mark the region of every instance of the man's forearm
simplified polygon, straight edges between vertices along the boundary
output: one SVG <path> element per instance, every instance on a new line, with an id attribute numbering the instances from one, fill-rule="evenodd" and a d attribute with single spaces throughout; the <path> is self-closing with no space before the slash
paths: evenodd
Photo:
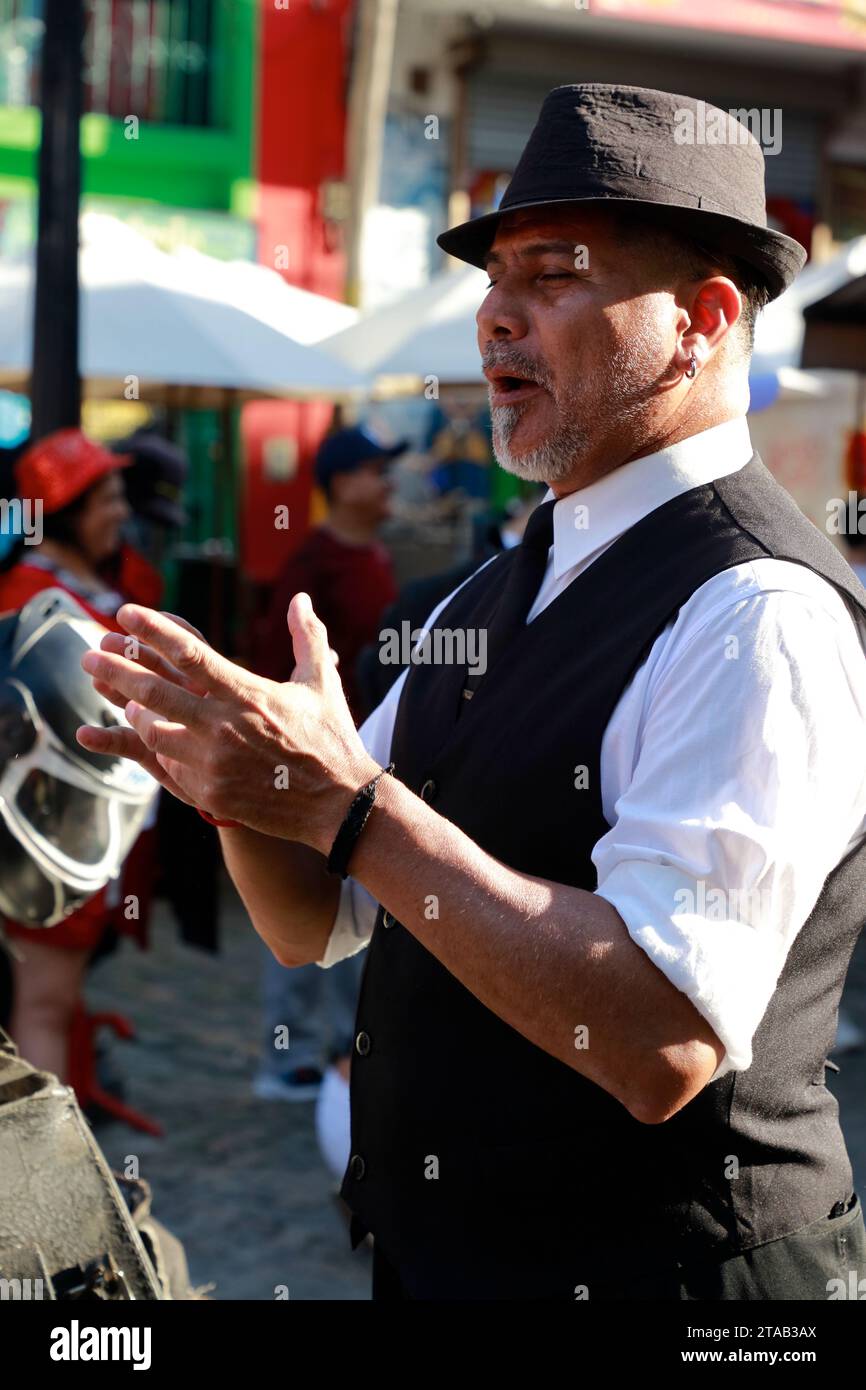
<path id="1" fill-rule="evenodd" d="M 614 907 L 594 893 L 519 873 L 501 864 L 394 778 L 382 778 L 374 809 L 352 855 L 351 874 L 483 1003 L 531 1041 L 615 1095 L 639 1120 L 658 1121 L 675 1112 L 706 1084 L 725 1052 L 709 1025 L 633 940 Z"/>
<path id="2" fill-rule="evenodd" d="M 246 828 L 219 830 L 225 862 L 257 932 L 282 965 L 294 966 L 315 962 L 323 957 L 337 909 L 340 891 L 340 880 L 327 872 L 324 856 L 304 844 L 271 837 Z"/>

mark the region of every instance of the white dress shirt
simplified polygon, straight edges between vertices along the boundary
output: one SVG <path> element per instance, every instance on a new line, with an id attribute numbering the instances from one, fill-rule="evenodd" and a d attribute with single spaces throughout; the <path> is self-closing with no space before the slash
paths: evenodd
<path id="1" fill-rule="evenodd" d="M 599 894 L 615 907 L 633 940 L 709 1022 L 727 1051 L 713 1079 L 752 1064 L 752 1038 L 771 998 L 791 944 L 814 906 L 828 874 L 866 831 L 866 635 L 834 587 L 802 564 L 765 558 L 727 568 L 700 586 L 661 633 L 620 697 L 603 736 L 600 767 L 603 812 L 610 827 L 593 848 Z M 528 617 L 530 622 L 621 535 L 648 513 L 678 495 L 743 468 L 753 454 L 746 419 L 741 417 L 626 465 L 555 503 L 554 538 L 544 578 Z M 327 967 L 367 945 L 379 906 L 361 884 L 346 879 L 322 966 Z M 359 730 L 367 751 L 383 766 L 387 763 L 405 671 Z M 587 507 L 582 527 L 575 526 L 575 505 Z M 425 627 L 432 627 L 451 595 L 432 612 Z"/>

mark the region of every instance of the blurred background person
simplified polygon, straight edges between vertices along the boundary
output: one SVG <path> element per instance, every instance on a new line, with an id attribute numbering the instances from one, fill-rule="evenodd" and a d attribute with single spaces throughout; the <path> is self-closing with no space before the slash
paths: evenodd
<path id="1" fill-rule="evenodd" d="M 327 512 L 323 521 L 312 529 L 284 566 L 273 590 L 268 615 L 260 627 L 254 662 L 257 672 L 274 680 L 287 681 L 294 666 L 286 622 L 286 611 L 295 592 L 308 592 L 328 629 L 330 641 L 339 658 L 339 668 L 348 704 L 357 721 L 360 713 L 354 672 L 361 649 L 375 636 L 381 613 L 396 598 L 397 589 L 389 553 L 377 536 L 380 528 L 391 512 L 392 483 L 388 473 L 391 463 L 408 448 L 407 440 L 387 446 L 364 427 L 343 428 L 323 439 L 314 464 L 314 478 L 326 498 Z"/>
<path id="2" fill-rule="evenodd" d="M 388 472 L 391 463 L 408 448 L 406 440 L 389 446 L 364 427 L 337 430 L 322 442 L 315 460 L 315 479 L 327 500 L 326 518 L 311 531 L 284 567 L 274 590 L 268 616 L 260 631 L 253 664 L 258 672 L 277 681 L 289 681 L 293 668 L 292 647 L 286 623 L 288 605 L 296 592 L 307 592 L 327 628 L 350 709 L 358 722 L 364 710 L 355 673 L 360 651 L 377 637 L 382 612 L 396 597 L 397 589 L 389 553 L 376 535 L 389 514 L 392 487 Z M 317 1122 L 323 1153 L 341 1152 L 348 1139 L 348 1076 L 363 953 L 325 972 L 315 965 L 289 971 L 264 950 L 264 1048 L 253 1091 L 262 1099 L 315 1100 L 328 1067 Z M 284 1036 L 288 1028 L 288 1050 L 275 1047 L 275 1039 Z"/>
<path id="3" fill-rule="evenodd" d="M 0 610 L 19 609 L 40 590 L 56 586 L 68 591 L 102 626 L 120 632 L 114 616 L 126 596 L 104 579 L 99 568 L 119 549 L 123 527 L 130 514 L 121 474 L 131 463 L 130 456 L 113 453 L 75 429 L 65 429 L 47 436 L 22 452 L 13 469 L 18 496 L 41 508 L 41 534 L 34 530 L 33 545 L 19 537 L 0 563 Z M 13 945 L 13 1002 L 9 1030 L 21 1053 L 35 1066 L 55 1073 L 62 1081 L 69 1078 L 69 1040 L 87 962 L 111 922 L 119 919 L 114 911 L 122 892 L 119 880 L 109 884 L 57 927 L 41 930 L 5 919 L 4 928 Z"/>
<path id="4" fill-rule="evenodd" d="M 468 560 L 434 574 L 411 580 L 402 587 L 396 600 L 382 614 L 380 628 L 401 632 L 408 621 L 410 633 L 419 630 L 438 604 L 496 554 L 519 544 L 528 519 L 546 490 L 545 485 L 524 484 L 524 494 L 513 497 L 494 521 L 487 522 L 483 515 L 478 518 L 471 555 Z M 372 640 L 361 652 L 355 671 L 361 709 L 359 724 L 376 708 L 405 668 L 405 662 L 381 661 L 378 640 Z"/>
<path id="5" fill-rule="evenodd" d="M 114 451 L 132 459 L 123 477 L 131 513 L 124 526 L 120 545 L 100 566 L 100 574 L 130 601 L 156 608 L 162 607 L 166 585 L 164 575 L 172 563 L 172 545 L 190 521 L 185 498 L 189 477 L 189 459 L 186 451 L 150 424 L 111 444 Z M 185 944 L 213 953 L 218 950 L 221 854 L 216 833 L 193 810 L 174 797 L 160 797 L 154 834 L 140 836 L 127 861 L 126 875 L 133 891 L 143 891 L 147 885 L 168 900 Z M 105 937 L 100 949 L 104 951 L 112 938 Z"/>
<path id="6" fill-rule="evenodd" d="M 183 502 L 184 487 L 188 476 L 188 463 L 184 450 L 148 426 L 112 444 L 112 451 L 131 460 L 123 476 L 129 511 L 117 549 L 100 564 L 99 571 L 103 578 L 131 600 L 146 606 L 160 607 L 165 586 L 161 568 L 166 561 L 171 534 L 182 531 L 188 518 Z"/>
<path id="7" fill-rule="evenodd" d="M 428 434 L 427 448 L 431 464 L 429 479 L 437 493 L 443 495 L 456 491 L 462 492 L 475 512 L 490 507 L 496 474 L 493 456 L 489 420 L 485 400 L 478 400 L 478 392 L 461 392 L 459 388 L 447 387 L 441 393 Z"/>

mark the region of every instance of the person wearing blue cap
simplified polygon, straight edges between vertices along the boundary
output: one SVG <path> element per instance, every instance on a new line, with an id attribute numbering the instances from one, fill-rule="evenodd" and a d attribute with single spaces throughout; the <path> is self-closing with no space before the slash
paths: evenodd
<path id="1" fill-rule="evenodd" d="M 357 721 L 361 704 L 354 671 L 362 648 L 375 638 L 380 615 L 397 594 L 389 553 L 377 539 L 378 529 L 389 514 L 391 487 L 387 466 L 408 447 L 405 439 L 389 447 L 365 427 L 355 426 L 332 433 L 320 444 L 313 473 L 328 502 L 327 518 L 312 530 L 284 566 L 274 589 L 268 614 L 258 642 L 254 664 L 259 673 L 280 682 L 290 679 L 292 666 L 290 647 L 286 641 L 286 613 L 294 593 L 308 592 L 318 613 L 325 615 L 333 649 L 338 653 L 341 678 L 349 707 Z"/>
<path id="2" fill-rule="evenodd" d="M 348 705 L 357 723 L 361 712 L 361 697 L 355 673 L 361 649 L 376 639 L 381 615 L 397 596 L 390 556 L 375 534 L 388 515 L 391 489 L 387 466 L 408 447 L 405 440 L 389 447 L 364 427 L 356 426 L 333 432 L 320 444 L 313 473 L 329 504 L 326 519 L 312 530 L 287 562 L 276 585 L 254 664 L 259 673 L 280 681 L 289 681 L 292 672 L 291 643 L 287 639 L 286 614 L 294 593 L 309 593 L 316 611 L 325 615 Z M 261 1099 L 312 1100 L 319 1094 L 325 1059 L 330 1059 L 316 1122 L 325 1154 L 340 1148 L 340 1136 L 345 1129 L 348 1146 L 348 1067 L 361 962 L 351 960 L 325 975 L 314 966 L 288 973 L 268 951 L 264 976 L 264 1052 L 253 1090 Z M 274 1048 L 275 1038 L 283 1038 L 289 1029 L 289 1051 Z"/>

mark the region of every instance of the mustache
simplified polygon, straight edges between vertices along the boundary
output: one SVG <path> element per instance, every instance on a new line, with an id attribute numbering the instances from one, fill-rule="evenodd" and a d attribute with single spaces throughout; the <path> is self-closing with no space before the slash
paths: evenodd
<path id="1" fill-rule="evenodd" d="M 512 375 L 532 381 L 552 391 L 552 375 L 546 364 L 539 362 L 511 346 L 490 346 L 482 354 L 482 370 L 498 368 Z"/>

